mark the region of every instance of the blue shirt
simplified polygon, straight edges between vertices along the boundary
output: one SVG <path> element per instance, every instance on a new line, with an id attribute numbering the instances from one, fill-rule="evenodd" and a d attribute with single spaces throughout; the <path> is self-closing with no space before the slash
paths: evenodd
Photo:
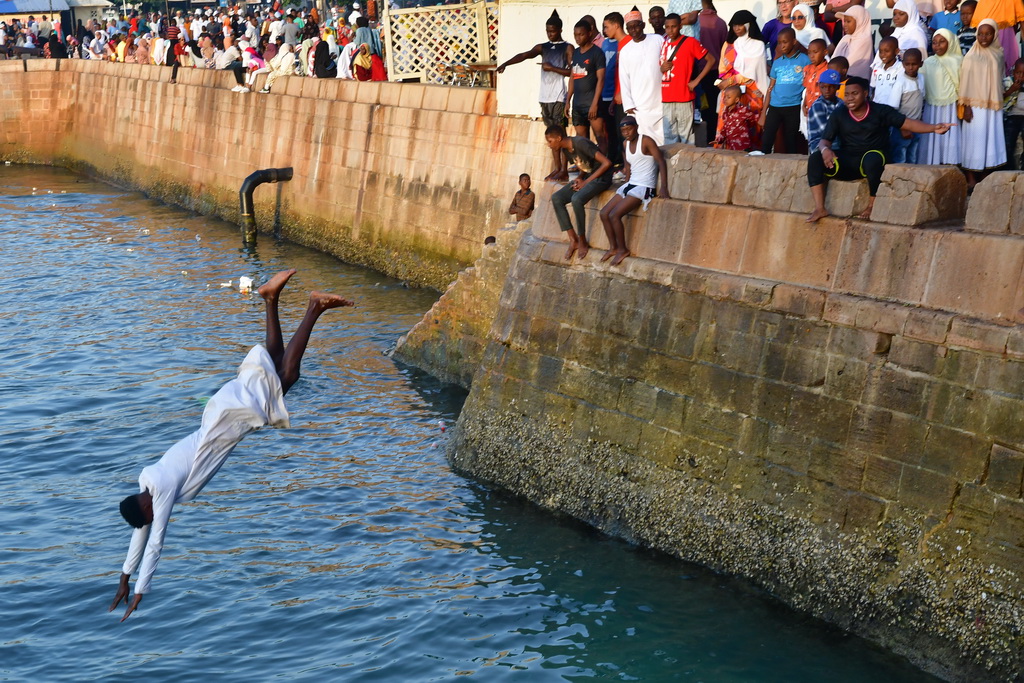
<path id="1" fill-rule="evenodd" d="M 613 99 L 615 93 L 617 78 L 617 64 L 618 48 L 617 41 L 605 37 L 601 47 L 605 57 L 605 74 L 601 98 L 604 101 L 609 101 Z"/>
<path id="2" fill-rule="evenodd" d="M 945 28 L 949 30 L 956 36 L 962 27 L 961 16 L 959 10 L 951 12 L 944 11 L 934 14 L 929 22 L 929 26 L 932 32 Z"/>
<path id="3" fill-rule="evenodd" d="M 799 106 L 802 100 L 804 68 L 810 64 L 807 54 L 799 53 L 795 57 L 781 56 L 772 64 L 770 76 L 775 82 L 770 101 L 770 107 L 784 107 Z"/>

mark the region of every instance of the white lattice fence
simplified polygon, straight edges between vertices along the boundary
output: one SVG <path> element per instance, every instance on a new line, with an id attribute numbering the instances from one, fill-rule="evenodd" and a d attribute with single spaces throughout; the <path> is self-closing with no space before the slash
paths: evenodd
<path id="1" fill-rule="evenodd" d="M 496 57 L 498 25 L 498 7 L 496 2 L 476 2 L 466 4 L 396 10 L 388 10 L 385 14 L 385 37 L 389 80 L 394 81 L 417 78 L 423 83 L 450 83 L 452 66 L 487 63 L 494 63 Z"/>

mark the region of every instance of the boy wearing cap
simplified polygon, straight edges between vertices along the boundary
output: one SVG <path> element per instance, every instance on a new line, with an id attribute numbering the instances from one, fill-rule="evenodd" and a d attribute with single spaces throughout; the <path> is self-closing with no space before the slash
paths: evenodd
<path id="1" fill-rule="evenodd" d="M 601 209 L 600 216 L 609 244 L 609 249 L 601 259 L 602 263 L 611 259 L 611 266 L 617 266 L 631 254 L 626 245 L 623 218 L 630 212 L 642 206 L 645 211 L 649 203 L 657 194 L 656 188 L 660 177 L 662 198 L 669 199 L 668 174 L 665 160 L 658 145 L 648 136 L 639 134 L 636 119 L 628 115 L 623 118 L 620 126 L 624 144 L 625 165 L 623 171 L 626 179 L 609 202 Z"/>
<path id="2" fill-rule="evenodd" d="M 825 184 L 828 179 L 853 180 L 868 179 L 870 198 L 868 207 L 859 217 L 869 219 L 886 162 L 890 155 L 890 127 L 913 133 L 946 133 L 951 127 L 949 123 L 929 124 L 907 117 L 894 108 L 870 101 L 868 97 L 869 82 L 863 78 L 851 76 L 846 81 L 845 107 L 836 109 L 828 120 L 817 148 L 808 158 L 807 177 L 816 208 L 806 221 L 812 223 L 830 215 L 825 207 Z M 838 149 L 832 147 L 836 141 Z"/>
<path id="3" fill-rule="evenodd" d="M 819 96 L 810 106 L 807 116 L 807 126 L 809 153 L 813 154 L 817 150 L 822 134 L 831 115 L 838 107 L 842 105 L 842 101 L 836 96 L 841 80 L 840 74 L 836 70 L 826 69 L 819 77 L 817 85 Z"/>
<path id="4" fill-rule="evenodd" d="M 620 51 L 619 62 L 619 76 L 622 102 L 625 112 L 636 117 L 642 134 L 650 136 L 659 145 L 664 144 L 661 59 L 662 37 L 656 34 L 645 34 L 642 14 L 635 8 L 625 15 L 626 30 L 631 39 Z"/>

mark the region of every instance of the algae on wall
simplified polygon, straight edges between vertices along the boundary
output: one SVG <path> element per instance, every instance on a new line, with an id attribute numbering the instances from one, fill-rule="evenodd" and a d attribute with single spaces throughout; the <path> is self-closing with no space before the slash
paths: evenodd
<path id="1" fill-rule="evenodd" d="M 790 605 L 865 636 L 954 681 L 1011 679 L 1024 663 L 1024 597 L 1019 582 L 1021 552 L 1001 551 L 1001 533 L 978 524 L 984 506 L 1015 504 L 987 485 L 963 480 L 955 491 L 921 467 L 923 459 L 949 457 L 923 441 L 919 450 L 898 447 L 900 440 L 912 444 L 922 419 L 906 421 L 893 404 L 892 369 L 909 343 L 904 338 L 807 318 L 778 309 L 773 285 L 739 278 L 725 288 L 708 272 L 635 258 L 619 272 L 597 263 L 564 263 L 564 246 L 525 235 L 504 272 L 502 291 L 480 357 L 474 356 L 471 389 L 449 446 L 449 459 L 457 470 L 502 487 L 550 509 L 565 512 L 616 536 L 748 579 Z M 459 348 L 459 310 L 483 278 L 466 279 L 440 315 L 429 315 L 410 338 L 426 342 L 404 347 L 413 362 L 455 375 L 468 373 L 446 349 Z M 905 489 L 885 489 L 885 467 L 902 467 Z M 974 352 L 948 350 L 950 373 Z M 467 334 L 479 334 L 480 320 L 474 317 Z M 896 416 L 880 428 L 875 417 Z M 728 291 L 744 293 L 742 301 L 729 299 Z M 893 458 L 919 459 L 908 466 Z"/>
<path id="2" fill-rule="evenodd" d="M 422 320 L 400 338 L 393 354 L 395 358 L 424 370 L 443 381 L 456 384 L 469 389 L 483 354 L 511 263 L 521 240 L 530 231 L 531 222 L 527 219 L 497 232 L 495 245 L 482 246 L 482 253 L 473 266 L 462 271 Z"/>

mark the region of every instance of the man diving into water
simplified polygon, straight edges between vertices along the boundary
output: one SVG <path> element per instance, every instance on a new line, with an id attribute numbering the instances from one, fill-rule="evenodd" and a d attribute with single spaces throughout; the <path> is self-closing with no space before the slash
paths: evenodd
<path id="1" fill-rule="evenodd" d="M 113 611 L 123 600 L 128 606 L 122 622 L 136 609 L 150 588 L 150 582 L 161 554 L 167 525 L 174 503 L 191 501 L 219 470 L 228 456 L 245 435 L 265 425 L 289 427 L 289 418 L 283 397 L 300 376 L 300 364 L 313 327 L 320 315 L 328 309 L 355 305 L 339 296 L 314 291 L 310 293 L 308 306 L 298 329 L 284 348 L 278 314 L 279 294 L 296 270 L 284 270 L 258 289 L 266 305 L 266 347 L 256 345 L 244 359 L 235 378 L 222 387 L 206 404 L 200 428 L 171 447 L 158 462 L 143 469 L 139 477 L 140 493 L 129 496 L 120 503 L 121 514 L 130 525 L 135 527 L 115 598 L 109 611 Z M 142 559 L 133 597 L 129 602 L 129 579 Z"/>

